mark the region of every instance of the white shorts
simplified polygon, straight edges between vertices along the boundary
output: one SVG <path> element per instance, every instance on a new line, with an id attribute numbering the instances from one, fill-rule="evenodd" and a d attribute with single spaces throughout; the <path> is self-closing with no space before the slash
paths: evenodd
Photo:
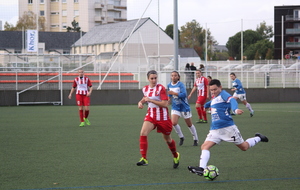
<path id="1" fill-rule="evenodd" d="M 239 101 L 242 101 L 246 100 L 246 94 L 237 94 L 236 91 L 233 95 L 233 97 L 237 97 L 237 98 L 241 100 Z"/>
<path id="2" fill-rule="evenodd" d="M 180 112 L 176 110 L 171 110 L 171 115 L 173 115 L 174 114 L 179 116 L 180 117 L 184 117 L 182 118 L 187 119 L 192 117 L 192 113 L 190 112 Z"/>
<path id="3" fill-rule="evenodd" d="M 230 142 L 231 142 L 237 145 L 241 144 L 245 141 L 244 140 L 241 135 L 239 130 L 236 125 L 233 125 L 231 126 L 219 129 L 214 130 L 210 130 L 209 133 L 206 138 L 205 141 L 211 141 L 216 143 L 217 144 L 221 144 L 219 143 L 223 141 Z"/>

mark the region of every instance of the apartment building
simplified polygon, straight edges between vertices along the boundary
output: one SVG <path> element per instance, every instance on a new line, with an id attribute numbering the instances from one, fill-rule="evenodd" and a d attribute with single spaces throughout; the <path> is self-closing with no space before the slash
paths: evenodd
<path id="1" fill-rule="evenodd" d="M 291 6 L 275 6 L 274 9 L 274 58 L 277 59 L 282 59 L 282 37 L 283 35 L 283 54 L 284 58 L 288 59 L 292 56 L 296 56 L 296 57 L 300 56 L 300 5 L 295 5 Z M 283 34 L 282 35 L 282 30 L 283 30 Z M 283 21 L 282 23 L 282 19 L 283 17 Z"/>
<path id="2" fill-rule="evenodd" d="M 75 19 L 82 31 L 86 32 L 95 26 L 103 24 L 112 23 L 123 21 L 127 21 L 127 0 L 19 0 L 19 16 L 23 16 L 24 12 L 31 11 L 39 16 L 45 17 L 45 31 L 59 32 L 63 31 L 67 31 L 68 26 L 72 27 L 71 22 Z"/>

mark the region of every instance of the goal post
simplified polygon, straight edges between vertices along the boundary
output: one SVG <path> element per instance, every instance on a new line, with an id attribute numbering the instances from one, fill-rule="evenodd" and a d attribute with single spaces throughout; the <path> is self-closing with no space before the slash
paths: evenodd
<path id="1" fill-rule="evenodd" d="M 33 85 L 28 87 L 23 90 L 16 93 L 16 100 L 17 106 L 21 105 L 22 104 L 44 104 L 63 105 L 63 89 L 62 72 L 62 68 L 60 67 L 50 67 L 53 71 L 50 73 L 45 73 L 44 71 L 42 75 L 41 72 L 37 72 L 36 76 L 36 80 L 32 80 L 34 84 Z M 38 68 L 42 70 L 47 68 L 41 67 Z M 53 92 L 48 92 L 51 91 Z"/>

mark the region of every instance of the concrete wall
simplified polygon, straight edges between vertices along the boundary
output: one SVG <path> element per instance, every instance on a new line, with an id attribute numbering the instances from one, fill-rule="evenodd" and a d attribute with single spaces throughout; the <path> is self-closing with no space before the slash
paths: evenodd
<path id="1" fill-rule="evenodd" d="M 286 89 L 278 88 L 273 88 L 271 89 L 246 89 L 248 102 L 253 103 L 258 103 L 281 102 L 300 102 L 300 88 L 284 88 Z M 142 97 L 142 91 L 139 89 L 135 90 L 94 90 L 91 99 L 91 105 L 117 105 L 136 104 Z M 20 95 L 20 101 L 26 101 L 41 102 L 48 101 L 59 100 L 60 95 L 60 91 L 56 90 L 49 91 L 45 90 L 30 90 Z M 16 106 L 16 91 L 12 90 L 7 91 L 0 91 L 0 106 Z M 68 98 L 69 90 L 63 90 L 63 105 L 75 105 L 75 93 L 70 101 Z M 194 104 L 196 100 L 196 92 L 193 96 L 189 102 Z M 226 89 L 230 93 L 232 94 L 232 92 Z M 188 89 L 188 94 L 190 91 Z"/>

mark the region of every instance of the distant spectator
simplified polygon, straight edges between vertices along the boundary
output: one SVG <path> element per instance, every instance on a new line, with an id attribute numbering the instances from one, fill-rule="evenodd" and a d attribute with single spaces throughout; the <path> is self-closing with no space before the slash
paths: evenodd
<path id="1" fill-rule="evenodd" d="M 200 69 L 203 73 L 205 68 L 203 64 L 200 64 L 199 71 Z"/>
<path id="2" fill-rule="evenodd" d="M 189 71 L 191 70 L 190 65 L 188 62 L 185 67 L 185 72 L 186 70 L 185 74 L 186 78 L 185 82 L 186 80 L 186 88 L 192 88 L 192 87 L 194 80 L 192 80 L 192 77 L 194 73 Z"/>
<path id="3" fill-rule="evenodd" d="M 194 64 L 192 61 L 190 68 L 191 72 L 192 71 L 191 75 L 192 73 L 191 79 L 193 82 L 194 84 L 195 76 L 195 72 L 197 69 L 194 65 Z"/>
<path id="4" fill-rule="evenodd" d="M 190 70 L 196 71 L 197 69 L 194 65 L 194 63 L 192 61 L 190 68 Z"/>

